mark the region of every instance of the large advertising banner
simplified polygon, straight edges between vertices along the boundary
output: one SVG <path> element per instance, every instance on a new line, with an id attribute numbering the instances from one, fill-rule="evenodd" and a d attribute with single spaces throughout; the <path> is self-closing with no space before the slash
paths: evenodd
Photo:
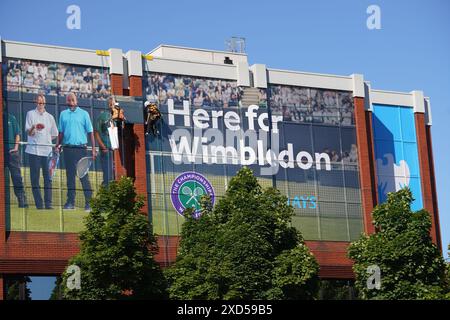
<path id="1" fill-rule="evenodd" d="M 422 196 L 420 180 L 420 172 L 415 123 L 413 109 L 408 107 L 375 104 L 373 107 L 373 122 L 376 164 L 378 187 L 379 202 L 384 202 L 387 198 L 387 193 L 397 191 L 404 187 L 410 187 L 415 200 L 412 204 L 412 210 L 418 210 L 423 208 Z"/>
<path id="2" fill-rule="evenodd" d="M 285 86 L 271 86 L 267 89 L 245 88 L 238 87 L 235 81 L 166 74 L 146 73 L 144 77 L 145 101 L 157 104 L 162 116 L 157 133 L 147 135 L 149 196 L 151 215 L 155 233 L 166 235 L 178 235 L 184 219 L 182 213 L 186 207 L 194 207 L 197 215 L 201 196 L 209 193 L 217 202 L 223 196 L 229 181 L 243 165 L 251 168 L 263 186 L 275 186 L 285 194 L 296 213 L 293 224 L 301 230 L 307 239 L 336 240 L 349 240 L 359 236 L 362 229 L 362 221 L 356 138 L 353 117 L 353 99 L 350 92 L 345 92 Z"/>
<path id="3" fill-rule="evenodd" d="M 102 184 L 107 183 L 113 179 L 113 163 L 111 147 L 108 135 L 108 128 L 110 124 L 110 107 L 113 101 L 109 100 L 110 96 L 109 69 L 105 68 L 16 59 L 7 59 L 2 63 L 3 85 L 3 114 L 4 132 L 3 150 L 5 162 L 5 175 L 6 189 L 5 204 L 7 215 L 7 230 L 16 231 L 77 232 L 83 228 L 83 217 L 90 211 L 89 200 Z"/>

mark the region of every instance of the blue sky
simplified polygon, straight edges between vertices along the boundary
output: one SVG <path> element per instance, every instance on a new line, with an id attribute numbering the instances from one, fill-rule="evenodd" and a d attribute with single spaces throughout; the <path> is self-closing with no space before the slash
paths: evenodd
<path id="1" fill-rule="evenodd" d="M 442 237 L 445 252 L 450 241 L 450 200 L 448 196 L 450 172 L 450 140 L 448 134 L 450 109 L 450 1 L 444 0 L 416 1 L 407 0 L 385 1 L 378 0 L 308 1 L 247 1 L 237 0 L 217 1 L 106 1 L 64 0 L 56 1 L 42 0 L 38 1 L 0 0 L 0 36 L 4 39 L 94 49 L 122 48 L 125 52 L 130 49 L 140 50 L 146 53 L 161 43 L 219 50 L 225 49 L 225 40 L 231 36 L 241 36 L 247 38 L 247 51 L 250 63 L 262 63 L 274 68 L 346 75 L 361 72 L 374 88 L 397 91 L 423 90 L 431 99 L 433 122 L 432 132 Z M 81 30 L 70 30 L 66 28 L 66 8 L 73 3 L 81 8 Z M 370 30 L 366 27 L 367 7 L 376 3 L 381 9 L 381 30 Z"/>
<path id="2" fill-rule="evenodd" d="M 29 289 L 30 287 L 31 292 L 31 296 L 33 300 L 48 300 L 54 287 L 56 278 L 54 277 L 31 277 L 32 282 L 28 284 Z"/>

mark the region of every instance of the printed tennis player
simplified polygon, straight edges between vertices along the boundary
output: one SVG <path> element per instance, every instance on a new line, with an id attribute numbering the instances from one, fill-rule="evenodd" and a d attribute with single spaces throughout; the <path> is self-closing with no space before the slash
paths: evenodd
<path id="1" fill-rule="evenodd" d="M 96 156 L 95 141 L 92 124 L 88 112 L 79 107 L 76 95 L 73 93 L 69 93 L 66 98 L 66 102 L 69 108 L 61 112 L 59 120 L 59 133 L 57 145 L 57 151 L 62 146 L 64 147 L 63 154 L 67 179 L 67 200 L 64 206 L 64 210 L 71 210 L 75 209 L 75 203 L 76 189 L 75 185 L 76 167 L 79 160 L 87 155 L 87 143 L 89 137 L 92 147 L 91 155 L 94 161 Z M 85 198 L 85 211 L 89 212 L 91 210 L 89 202 L 92 196 L 92 190 L 88 175 L 80 179 Z"/>
<path id="2" fill-rule="evenodd" d="M 109 109 L 102 112 L 98 117 L 95 122 L 95 137 L 100 149 L 100 157 L 103 175 L 102 185 L 106 186 L 108 183 L 114 179 L 113 172 L 113 152 L 111 146 L 111 142 L 109 136 L 108 129 L 110 126 L 112 121 L 111 115 L 115 104 L 115 100 L 112 96 L 108 100 L 108 105 Z"/>
<path id="3" fill-rule="evenodd" d="M 14 189 L 14 192 L 17 199 L 19 208 L 28 208 L 21 171 L 21 161 L 19 148 L 20 138 L 20 131 L 17 119 L 14 115 L 10 113 L 4 107 L 3 114 L 3 119 L 6 130 L 7 139 L 5 143 L 4 153 L 5 157 L 5 165 L 9 170 Z M 6 181 L 9 181 L 8 176 Z M 7 192 L 10 190 L 7 187 Z"/>
<path id="4" fill-rule="evenodd" d="M 52 149 L 52 140 L 56 139 L 58 135 L 58 131 L 54 117 L 49 113 L 45 109 L 46 100 L 44 94 L 40 94 L 35 98 L 36 108 L 27 112 L 26 119 L 25 128 L 27 135 L 27 145 L 25 151 L 29 156 L 30 174 L 30 178 L 32 187 L 32 191 L 35 203 L 37 209 L 53 209 L 52 204 L 52 185 L 47 158 Z M 42 199 L 40 187 L 40 172 L 42 168 L 44 184 L 44 204 Z"/>

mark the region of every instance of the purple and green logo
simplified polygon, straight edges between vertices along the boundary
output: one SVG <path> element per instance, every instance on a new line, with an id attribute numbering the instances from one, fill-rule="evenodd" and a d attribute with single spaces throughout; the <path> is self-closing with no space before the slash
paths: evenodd
<path id="1" fill-rule="evenodd" d="M 177 177 L 172 184 L 171 189 L 171 202 L 176 211 L 181 215 L 183 215 L 184 210 L 188 208 L 194 208 L 194 217 L 197 218 L 200 216 L 200 200 L 202 196 L 207 195 L 211 196 L 211 201 L 214 206 L 215 196 L 214 190 L 210 182 L 201 174 L 194 172 L 184 172 Z"/>

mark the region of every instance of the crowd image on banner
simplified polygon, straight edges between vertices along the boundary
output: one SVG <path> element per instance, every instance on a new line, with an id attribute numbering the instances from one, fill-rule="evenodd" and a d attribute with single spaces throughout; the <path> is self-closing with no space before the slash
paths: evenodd
<path id="1" fill-rule="evenodd" d="M 8 91 L 18 91 L 30 93 L 42 93 L 48 95 L 58 95 L 65 94 L 72 92 L 81 98 L 105 99 L 110 95 L 109 78 L 108 70 L 90 67 L 83 67 L 57 63 L 50 63 L 22 60 L 9 60 L 7 64 L 6 82 Z"/>
<path id="2" fill-rule="evenodd" d="M 325 124 L 349 126 L 354 125 L 352 96 L 350 92 L 338 92 L 326 90 L 284 86 L 271 86 L 270 95 L 270 103 L 273 114 L 283 114 L 283 121 L 321 123 Z"/>
<path id="3" fill-rule="evenodd" d="M 235 81 L 231 81 L 211 79 L 198 78 L 186 76 L 181 77 L 173 75 L 149 74 L 144 80 L 144 84 L 146 99 L 151 102 L 157 102 L 160 104 L 166 104 L 168 99 L 173 99 L 175 103 L 180 103 L 184 100 L 190 101 L 193 106 L 197 108 L 201 107 L 220 108 L 237 107 L 239 102 L 239 89 Z"/>

